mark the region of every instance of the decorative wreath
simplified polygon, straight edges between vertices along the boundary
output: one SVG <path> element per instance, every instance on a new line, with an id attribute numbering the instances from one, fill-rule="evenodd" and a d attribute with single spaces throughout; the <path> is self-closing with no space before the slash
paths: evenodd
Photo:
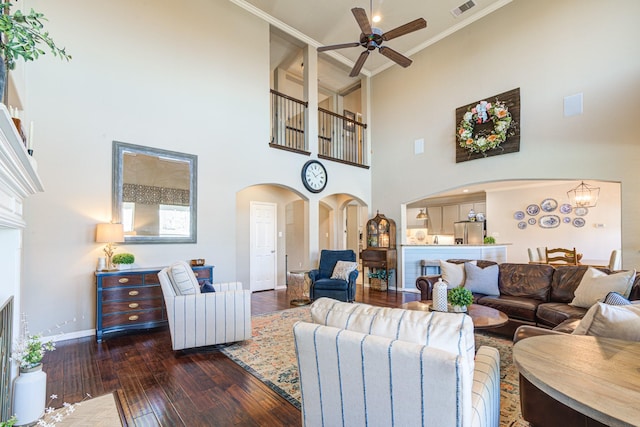
<path id="1" fill-rule="evenodd" d="M 482 101 L 465 113 L 457 129 L 457 134 L 459 145 L 473 153 L 483 153 L 489 150 L 500 146 L 507 138 L 512 121 L 512 117 L 504 103 L 497 100 L 493 103 Z M 474 138 L 474 132 L 475 124 L 487 123 L 490 119 L 494 124 L 493 131 L 489 132 L 485 131 L 478 132 Z"/>

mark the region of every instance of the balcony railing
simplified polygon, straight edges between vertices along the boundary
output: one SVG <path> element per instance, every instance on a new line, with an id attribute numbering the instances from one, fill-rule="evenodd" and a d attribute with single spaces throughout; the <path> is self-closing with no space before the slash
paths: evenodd
<path id="1" fill-rule="evenodd" d="M 357 166 L 362 166 L 366 167 L 368 163 L 365 134 L 366 124 L 358 122 L 351 118 L 334 113 L 325 109 L 319 108 L 319 122 L 318 149 L 319 157 L 339 161 Z"/>
<path id="2" fill-rule="evenodd" d="M 318 108 L 318 157 L 362 167 L 368 168 L 368 162 L 366 138 L 366 124 L 357 121 L 353 118 L 340 115 L 324 109 Z M 309 150 L 305 136 L 306 130 L 305 126 L 308 103 L 278 92 L 271 89 L 271 113 L 272 136 L 270 144 L 273 147 L 308 154 Z M 308 140 L 312 140 L 314 135 L 310 135 Z"/>
<path id="3" fill-rule="evenodd" d="M 271 100 L 272 134 L 271 145 L 280 148 L 296 151 L 309 152 L 305 136 L 305 126 L 308 103 L 291 97 L 271 89 Z"/>

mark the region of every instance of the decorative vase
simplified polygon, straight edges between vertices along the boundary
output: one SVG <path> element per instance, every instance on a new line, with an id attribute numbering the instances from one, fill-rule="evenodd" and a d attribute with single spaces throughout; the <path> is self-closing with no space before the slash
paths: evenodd
<path id="1" fill-rule="evenodd" d="M 444 312 L 448 311 L 447 298 L 447 286 L 440 277 L 437 282 L 434 286 L 432 294 L 432 298 L 433 302 L 432 306 L 435 311 L 440 311 Z"/>
<path id="2" fill-rule="evenodd" d="M 455 312 L 462 313 L 467 312 L 467 306 L 452 305 L 452 310 Z"/>
<path id="3" fill-rule="evenodd" d="M 36 366 L 28 369 L 20 368 L 20 375 L 14 380 L 13 401 L 13 408 L 12 412 L 17 418 L 16 426 L 31 425 L 44 415 L 46 395 L 46 383 L 47 375 L 42 369 L 42 363 Z"/>

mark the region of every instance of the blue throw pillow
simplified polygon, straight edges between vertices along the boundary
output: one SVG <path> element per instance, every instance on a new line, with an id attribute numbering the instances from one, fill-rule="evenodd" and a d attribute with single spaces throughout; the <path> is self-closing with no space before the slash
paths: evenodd
<path id="1" fill-rule="evenodd" d="M 202 293 L 206 293 L 215 292 L 215 289 L 212 284 L 208 281 L 204 281 L 201 287 L 200 288 L 200 292 Z"/>
<path id="2" fill-rule="evenodd" d="M 464 265 L 466 278 L 465 280 L 464 287 L 472 292 L 492 296 L 499 296 L 500 294 L 498 283 L 499 271 L 499 266 L 496 264 L 481 268 L 467 261 Z"/>
<path id="3" fill-rule="evenodd" d="M 631 305 L 630 301 L 620 294 L 616 292 L 609 292 L 604 299 L 603 303 L 607 304 L 620 306 L 618 305 Z"/>

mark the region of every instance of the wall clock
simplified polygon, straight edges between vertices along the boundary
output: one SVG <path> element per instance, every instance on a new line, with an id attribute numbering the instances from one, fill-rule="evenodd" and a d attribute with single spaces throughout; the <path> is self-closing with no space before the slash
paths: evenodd
<path id="1" fill-rule="evenodd" d="M 303 184 L 307 190 L 313 193 L 319 193 L 326 187 L 327 181 L 327 172 L 323 164 L 316 160 L 308 160 L 302 168 L 301 176 Z"/>

